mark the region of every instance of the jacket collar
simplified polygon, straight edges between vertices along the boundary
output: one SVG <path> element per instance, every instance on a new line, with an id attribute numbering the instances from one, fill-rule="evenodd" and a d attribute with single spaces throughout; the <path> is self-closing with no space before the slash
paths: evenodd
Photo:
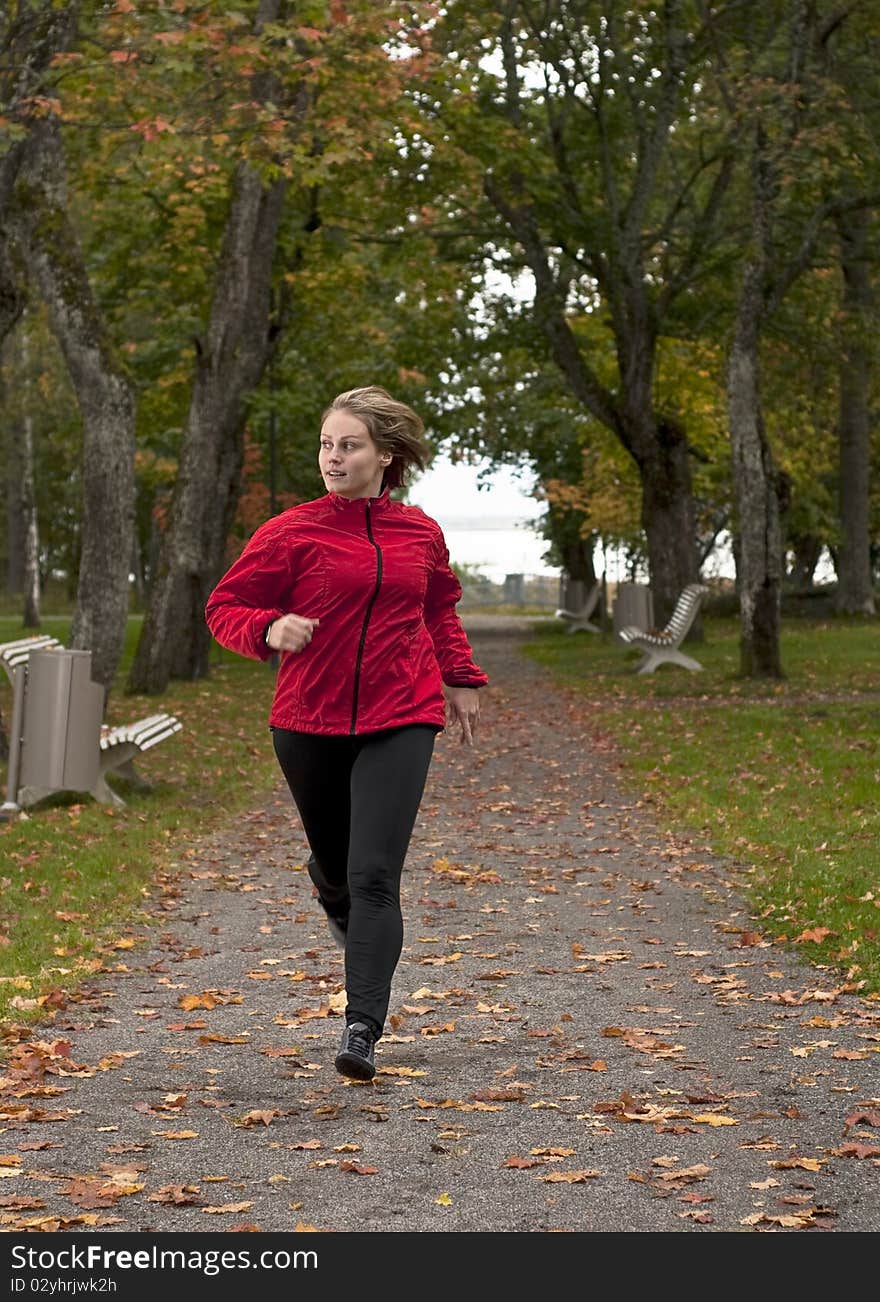
<path id="1" fill-rule="evenodd" d="M 385 488 L 378 497 L 349 499 L 335 493 L 328 493 L 325 499 L 332 508 L 342 513 L 358 518 L 366 512 L 366 506 L 369 501 L 371 514 L 379 513 L 386 510 L 392 502 L 388 488 Z"/>

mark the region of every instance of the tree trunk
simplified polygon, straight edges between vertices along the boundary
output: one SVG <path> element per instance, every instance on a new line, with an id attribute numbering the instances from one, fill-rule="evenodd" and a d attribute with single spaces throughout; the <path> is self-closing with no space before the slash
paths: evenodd
<path id="1" fill-rule="evenodd" d="M 207 597 L 225 568 L 225 546 L 240 491 L 246 399 L 261 378 L 273 350 L 274 331 L 270 313 L 271 272 L 287 182 L 280 179 L 267 187 L 248 163 L 240 163 L 235 174 L 232 201 L 217 271 L 207 336 L 199 345 L 193 394 L 185 428 L 180 465 L 168 524 L 129 683 L 130 691 L 162 692 L 170 678 L 193 679 L 207 674 L 210 637 L 203 615 Z"/>
<path id="2" fill-rule="evenodd" d="M 5 377 L 0 370 L 0 410 L 6 410 L 6 418 L 4 422 L 4 454 L 6 534 L 6 590 L 10 597 L 19 596 L 24 590 L 24 517 L 22 501 L 22 442 L 20 426 L 17 420 L 12 419 L 5 402 Z"/>
<path id="3" fill-rule="evenodd" d="M 593 538 L 578 537 L 567 539 L 564 546 L 560 548 L 562 554 L 565 579 L 564 583 L 562 604 L 565 609 L 576 611 L 582 609 L 589 594 L 596 582 Z"/>
<path id="4" fill-rule="evenodd" d="M 8 243 L 0 230 L 0 347 L 22 315 L 25 304 L 25 297 L 18 268 L 16 268 Z"/>
<path id="5" fill-rule="evenodd" d="M 728 366 L 728 403 L 735 497 L 738 516 L 738 582 L 741 618 L 741 673 L 751 677 L 783 677 L 779 644 L 782 571 L 782 555 L 776 473 L 764 428 L 760 403 L 758 345 L 763 309 L 763 259 L 758 252 L 746 265 Z"/>
<path id="6" fill-rule="evenodd" d="M 666 624 L 684 587 L 698 579 L 695 517 L 689 454 L 683 433 L 670 423 L 658 422 L 651 411 L 646 410 L 638 437 L 630 441 L 638 448 L 637 458 L 642 484 L 642 522 L 646 535 L 655 625 L 661 628 Z M 699 626 L 696 621 L 693 631 L 699 636 Z"/>
<path id="7" fill-rule="evenodd" d="M 870 558 L 870 503 L 871 424 L 870 405 L 871 369 L 875 323 L 868 247 L 870 215 L 862 209 L 838 218 L 841 269 L 843 276 L 843 320 L 839 372 L 840 399 L 839 434 L 839 501 L 840 539 L 836 609 L 842 614 L 876 615 Z"/>
<path id="8" fill-rule="evenodd" d="M 64 160 L 57 124 L 45 119 L 31 128 L 28 153 L 16 187 L 15 224 L 28 268 L 48 307 L 52 328 L 65 359 L 83 419 L 83 522 L 77 601 L 70 638 L 71 646 L 92 651 L 91 676 L 109 692 L 121 659 L 129 607 L 129 573 L 134 517 L 135 404 L 130 384 L 111 353 L 93 297 L 76 234 L 68 215 Z"/>
<path id="9" fill-rule="evenodd" d="M 813 588 L 814 574 L 825 544 L 821 538 L 807 535 L 801 535 L 791 539 L 791 544 L 794 554 L 794 560 L 788 579 L 790 587 L 796 591 L 807 592 Z"/>
<path id="10" fill-rule="evenodd" d="M 614 323 L 622 399 L 618 399 L 597 379 L 566 317 L 565 290 L 555 276 L 534 217 L 527 206 L 507 199 L 491 176 L 484 180 L 485 194 L 521 244 L 535 279 L 534 318 L 546 341 L 550 355 L 583 408 L 615 435 L 637 465 L 642 483 L 642 520 L 646 533 L 655 619 L 665 625 L 684 586 L 698 579 L 695 520 L 690 462 L 685 434 L 674 422 L 659 420 L 653 403 L 656 339 L 648 308 L 646 291 L 630 268 L 628 284 L 622 276 L 616 291 L 621 306 Z"/>
<path id="11" fill-rule="evenodd" d="M 29 343 L 26 324 L 20 330 L 21 387 L 23 411 L 22 415 L 21 500 L 24 534 L 23 563 L 23 626 L 28 629 L 37 629 L 41 626 L 40 604 L 39 536 L 35 482 L 34 447 L 32 405 L 33 401 L 30 368 Z"/>

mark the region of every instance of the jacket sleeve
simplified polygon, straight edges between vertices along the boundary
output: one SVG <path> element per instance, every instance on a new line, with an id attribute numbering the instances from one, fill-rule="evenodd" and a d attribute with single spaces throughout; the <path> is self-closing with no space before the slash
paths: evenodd
<path id="1" fill-rule="evenodd" d="M 241 554 L 216 586 L 207 601 L 205 614 L 208 626 L 217 643 L 243 656 L 266 661 L 272 653 L 264 639 L 265 630 L 271 622 L 286 613 L 285 604 L 292 585 L 290 548 L 289 540 L 279 533 L 276 521 L 270 520 L 256 531 Z"/>
<path id="2" fill-rule="evenodd" d="M 448 686 L 480 687 L 488 684 L 488 677 L 476 663 L 456 608 L 462 593 L 461 585 L 449 565 L 449 555 L 443 536 L 439 533 L 435 549 L 435 562 L 429 575 L 425 601 L 424 619 L 432 639 L 443 682 Z"/>

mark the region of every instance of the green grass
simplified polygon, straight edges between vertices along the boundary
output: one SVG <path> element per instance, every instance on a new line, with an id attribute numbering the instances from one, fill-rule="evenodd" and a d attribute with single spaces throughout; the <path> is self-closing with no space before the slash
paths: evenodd
<path id="1" fill-rule="evenodd" d="M 668 827 L 695 837 L 732 863 L 765 938 L 792 946 L 871 993 L 880 992 L 880 692 L 880 629 L 862 622 L 792 622 L 783 628 L 782 657 L 787 677 L 783 682 L 743 680 L 738 673 L 738 627 L 734 621 L 706 620 L 706 643 L 689 648 L 705 667 L 698 675 L 665 665 L 652 675 L 634 675 L 638 657 L 612 641 L 542 625 L 526 653 L 587 696 L 596 726 L 612 733 L 624 759 L 624 780 L 646 796 Z"/>
<path id="2" fill-rule="evenodd" d="M 149 922 L 144 903 L 156 880 L 169 879 L 193 842 L 242 809 L 250 807 L 278 780 L 267 720 L 274 679 L 269 667 L 224 653 L 208 679 L 193 683 L 172 683 L 160 698 L 122 694 L 122 683 L 136 644 L 141 620 L 131 618 L 118 690 L 112 694 L 107 722 L 122 723 L 165 709 L 181 718 L 183 730 L 139 758 L 135 768 L 154 785 L 147 794 L 116 784 L 128 807 L 113 810 L 86 798 L 59 795 L 0 827 L 0 1024 L 31 1021 L 61 1001 L 83 975 L 109 961 L 118 963 Z M 19 620 L 0 617 L 0 643 L 22 636 Z M 69 618 L 45 619 L 43 630 L 67 640 Z M 10 693 L 3 674 L 0 705 L 8 725 Z"/>

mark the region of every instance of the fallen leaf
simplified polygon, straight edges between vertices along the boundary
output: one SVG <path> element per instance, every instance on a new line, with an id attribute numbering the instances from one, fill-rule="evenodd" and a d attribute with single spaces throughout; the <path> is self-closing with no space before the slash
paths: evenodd
<path id="1" fill-rule="evenodd" d="M 852 1141 L 843 1144 L 832 1152 L 838 1156 L 851 1156 L 859 1159 L 880 1157 L 880 1145 L 856 1142 Z"/>
<path id="2" fill-rule="evenodd" d="M 562 1172 L 556 1171 L 538 1177 L 542 1182 L 565 1183 L 585 1183 L 589 1180 L 601 1176 L 601 1171 L 593 1169 L 586 1169 L 577 1171 Z"/>
<path id="3" fill-rule="evenodd" d="M 808 942 L 821 943 L 831 932 L 830 928 L 820 926 L 811 929 L 807 929 L 803 931 L 794 938 L 796 942 Z"/>
<path id="4" fill-rule="evenodd" d="M 168 1184 L 151 1194 L 147 1195 L 147 1200 L 169 1205 L 185 1206 L 198 1205 L 200 1189 L 198 1185 Z"/>
<path id="5" fill-rule="evenodd" d="M 252 1110 L 239 1117 L 231 1118 L 231 1124 L 237 1127 L 245 1128 L 262 1125 L 269 1126 L 275 1117 L 282 1115 L 279 1109 L 266 1109 L 264 1110 Z"/>

